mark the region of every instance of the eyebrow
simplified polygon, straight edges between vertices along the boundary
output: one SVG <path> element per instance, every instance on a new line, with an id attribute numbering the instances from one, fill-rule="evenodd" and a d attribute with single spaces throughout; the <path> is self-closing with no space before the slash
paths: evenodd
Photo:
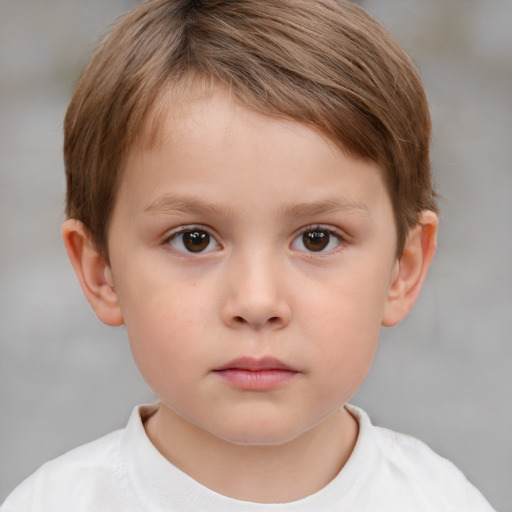
<path id="1" fill-rule="evenodd" d="M 227 208 L 207 203 L 206 202 L 182 196 L 168 196 L 158 198 L 149 205 L 144 211 L 151 214 L 170 214 L 178 212 L 191 213 L 203 213 L 208 212 L 219 213 Z"/>
<path id="2" fill-rule="evenodd" d="M 371 214 L 369 208 L 362 202 L 345 198 L 328 198 L 330 199 L 308 202 L 303 202 L 285 206 L 280 215 L 285 218 L 296 218 L 307 217 L 338 212 L 359 212 L 367 215 Z M 172 214 L 177 212 L 198 214 L 211 213 L 218 215 L 228 213 L 232 210 L 224 205 L 211 204 L 207 202 L 184 196 L 176 196 L 168 195 L 157 199 L 150 204 L 144 211 L 147 213 L 156 215 L 163 214 Z"/>
<path id="3" fill-rule="evenodd" d="M 306 217 L 339 212 L 359 212 L 367 215 L 371 214 L 369 209 L 363 202 L 352 200 L 345 198 L 331 198 L 323 200 L 310 202 L 305 202 L 292 205 L 285 208 L 283 212 L 283 216 L 293 218 Z"/>

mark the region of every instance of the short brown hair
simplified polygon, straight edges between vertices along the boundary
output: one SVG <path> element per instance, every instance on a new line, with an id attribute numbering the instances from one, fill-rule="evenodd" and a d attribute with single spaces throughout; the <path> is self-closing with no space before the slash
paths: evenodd
<path id="1" fill-rule="evenodd" d="M 430 167 L 431 122 L 425 94 L 419 77 L 408 55 L 380 24 L 357 5 L 341 0 L 151 0 L 143 3 L 119 21 L 103 42 L 80 78 L 66 115 L 64 152 L 67 181 L 66 214 L 85 223 L 99 251 L 108 262 L 107 234 L 124 157 L 142 131 L 151 109 L 162 95 L 198 76 L 229 86 L 235 98 L 243 104 L 264 114 L 284 117 L 305 123 L 322 132 L 349 154 L 375 161 L 383 171 L 394 209 L 400 254 L 408 232 L 424 209 L 437 211 Z"/>

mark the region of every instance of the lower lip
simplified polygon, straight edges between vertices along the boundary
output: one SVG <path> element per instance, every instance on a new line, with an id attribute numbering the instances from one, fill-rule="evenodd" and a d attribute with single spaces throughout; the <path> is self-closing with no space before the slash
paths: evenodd
<path id="1" fill-rule="evenodd" d="M 228 369 L 216 371 L 219 376 L 233 386 L 244 390 L 255 391 L 266 391 L 283 385 L 295 376 L 297 372 L 291 370 L 279 369 L 251 370 L 232 368 L 234 369 Z"/>

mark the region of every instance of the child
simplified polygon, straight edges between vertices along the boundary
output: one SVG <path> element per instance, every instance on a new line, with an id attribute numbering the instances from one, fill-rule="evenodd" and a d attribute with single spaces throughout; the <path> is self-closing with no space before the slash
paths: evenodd
<path id="1" fill-rule="evenodd" d="M 2 511 L 181 511 L 185 510 L 374 511 L 490 511 L 491 507 L 455 467 L 415 439 L 372 426 L 364 411 L 346 404 L 368 374 L 381 328 L 401 322 L 417 298 L 434 253 L 438 222 L 429 161 L 430 120 L 423 88 L 409 58 L 385 30 L 358 7 L 342 0 L 156 0 L 144 3 L 120 21 L 100 47 L 78 84 L 65 119 L 65 156 L 67 179 L 67 216 L 62 237 L 85 295 L 101 321 L 112 326 L 125 324 L 134 359 L 160 402 L 135 409 L 126 428 L 75 450 L 43 466 L 12 493 Z"/>

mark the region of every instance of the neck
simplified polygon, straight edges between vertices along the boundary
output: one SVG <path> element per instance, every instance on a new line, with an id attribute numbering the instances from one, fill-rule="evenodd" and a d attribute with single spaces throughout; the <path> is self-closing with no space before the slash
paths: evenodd
<path id="1" fill-rule="evenodd" d="M 344 408 L 324 420 L 318 425 L 294 439 L 283 444 L 266 446 L 240 445 L 219 438 L 190 423 L 161 404 L 158 411 L 146 421 L 145 426 L 148 436 L 157 449 L 173 464 L 198 482 L 216 492 L 235 499 L 263 503 L 281 503 L 294 501 L 315 493 L 326 485 L 337 475 L 348 459 L 356 442 L 358 430 L 357 422 Z"/>

